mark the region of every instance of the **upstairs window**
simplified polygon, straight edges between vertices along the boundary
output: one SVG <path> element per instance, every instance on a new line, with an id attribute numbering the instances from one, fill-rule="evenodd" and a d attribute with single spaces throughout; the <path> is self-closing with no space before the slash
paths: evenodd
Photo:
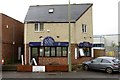
<path id="1" fill-rule="evenodd" d="M 82 32 L 85 33 L 87 32 L 87 25 L 86 24 L 82 24 Z"/>
<path id="2" fill-rule="evenodd" d="M 40 28 L 39 26 L 40 31 L 43 31 L 44 30 L 44 26 L 43 23 L 40 23 Z"/>
<path id="3" fill-rule="evenodd" d="M 44 30 L 44 24 L 42 23 L 35 23 L 35 24 L 34 28 L 35 32 L 39 32 Z"/>
<path id="4" fill-rule="evenodd" d="M 36 23 L 34 28 L 35 32 L 36 32 L 40 31 L 38 29 L 38 24 Z"/>

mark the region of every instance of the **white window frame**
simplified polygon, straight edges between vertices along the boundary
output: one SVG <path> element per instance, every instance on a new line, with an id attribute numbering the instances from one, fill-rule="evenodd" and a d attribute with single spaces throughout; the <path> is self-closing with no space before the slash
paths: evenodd
<path id="1" fill-rule="evenodd" d="M 36 32 L 40 32 L 44 31 L 44 24 L 43 23 L 35 23 L 34 26 L 34 31 Z M 38 26 L 37 25 L 38 29 L 39 30 L 35 30 L 35 25 L 37 24 Z M 43 27 L 42 29 L 40 28 Z M 41 25 L 42 25 L 42 26 L 41 27 Z"/>
<path id="2" fill-rule="evenodd" d="M 87 25 L 86 24 L 82 24 L 82 33 L 87 33 Z"/>

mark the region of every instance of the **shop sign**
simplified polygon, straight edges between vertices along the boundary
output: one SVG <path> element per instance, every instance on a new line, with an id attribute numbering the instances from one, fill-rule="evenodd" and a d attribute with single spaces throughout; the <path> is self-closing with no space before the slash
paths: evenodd
<path id="1" fill-rule="evenodd" d="M 93 46 L 92 43 L 88 42 L 85 42 L 81 43 L 77 46 L 82 47 L 92 47 Z"/>
<path id="2" fill-rule="evenodd" d="M 45 72 L 45 66 L 32 66 L 32 72 Z"/>
<path id="3" fill-rule="evenodd" d="M 53 46 L 55 41 L 54 40 L 52 37 L 46 37 L 43 41 L 43 45 L 46 46 Z"/>

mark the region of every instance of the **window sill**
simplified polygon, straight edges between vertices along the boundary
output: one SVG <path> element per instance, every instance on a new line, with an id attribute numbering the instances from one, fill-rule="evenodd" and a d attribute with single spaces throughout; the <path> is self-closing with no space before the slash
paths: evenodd
<path id="1" fill-rule="evenodd" d="M 82 32 L 82 34 L 87 34 L 87 32 Z"/>
<path id="2" fill-rule="evenodd" d="M 65 58 L 66 57 L 67 59 L 67 56 L 40 56 L 38 57 L 49 58 Z"/>
<path id="3" fill-rule="evenodd" d="M 92 57 L 90 56 L 80 56 L 77 58 L 86 57 Z"/>
<path id="4" fill-rule="evenodd" d="M 36 33 L 43 33 L 45 31 L 33 31 Z"/>

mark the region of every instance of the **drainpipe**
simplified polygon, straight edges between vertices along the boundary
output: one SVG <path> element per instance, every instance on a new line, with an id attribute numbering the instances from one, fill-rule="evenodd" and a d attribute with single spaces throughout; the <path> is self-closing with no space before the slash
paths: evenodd
<path id="1" fill-rule="evenodd" d="M 25 23 L 24 32 L 24 43 L 25 47 L 24 54 L 25 66 L 27 64 L 26 59 L 27 55 L 26 54 L 26 46 L 27 48 L 26 44 L 27 40 L 26 42 L 27 32 L 27 22 Z"/>

